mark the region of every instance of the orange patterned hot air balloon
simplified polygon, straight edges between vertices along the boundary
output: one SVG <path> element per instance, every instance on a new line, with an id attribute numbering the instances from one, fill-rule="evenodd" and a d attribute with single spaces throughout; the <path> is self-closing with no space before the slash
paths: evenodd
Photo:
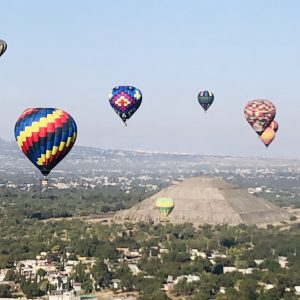
<path id="1" fill-rule="evenodd" d="M 274 139 L 276 135 L 274 130 L 272 128 L 268 127 L 262 134 L 260 137 L 261 140 L 265 145 L 267 147 L 271 144 Z"/>
<path id="2" fill-rule="evenodd" d="M 273 120 L 269 126 L 271 128 L 276 132 L 277 132 L 279 126 L 277 121 Z"/>

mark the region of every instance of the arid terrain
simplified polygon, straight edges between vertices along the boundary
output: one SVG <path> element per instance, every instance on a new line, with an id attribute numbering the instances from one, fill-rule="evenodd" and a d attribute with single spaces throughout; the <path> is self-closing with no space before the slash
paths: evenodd
<path id="1" fill-rule="evenodd" d="M 182 223 L 189 222 L 195 225 L 208 224 L 222 224 L 237 225 L 242 223 L 249 224 L 269 224 L 278 223 L 289 219 L 290 213 L 283 209 L 278 207 L 262 198 L 251 195 L 244 189 L 238 188 L 220 179 L 204 177 L 191 178 L 162 190 L 156 194 L 129 209 L 118 212 L 114 217 L 115 221 L 127 220 L 132 222 L 145 221 L 152 221 L 156 223 L 162 221 L 166 221 L 174 223 Z M 160 197 L 169 197 L 173 198 L 175 202 L 175 206 L 172 212 L 167 218 L 161 217 L 159 212 L 155 205 L 155 200 Z"/>

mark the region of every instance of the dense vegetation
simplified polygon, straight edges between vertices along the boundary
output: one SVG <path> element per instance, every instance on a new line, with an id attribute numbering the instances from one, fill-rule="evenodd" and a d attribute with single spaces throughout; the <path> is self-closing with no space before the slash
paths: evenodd
<path id="1" fill-rule="evenodd" d="M 50 188 L 46 189 L 41 192 L 38 186 L 30 191 L 12 188 L 0 187 L 0 217 L 6 217 L 9 219 L 21 220 L 24 218 L 46 219 L 51 218 L 77 216 L 84 216 L 94 214 L 113 212 L 130 207 L 142 200 L 151 195 L 151 193 L 145 193 L 144 189 L 135 186 L 130 193 L 122 192 L 119 187 L 111 187 L 91 188 L 91 187 L 61 190 Z"/>
<path id="2" fill-rule="evenodd" d="M 161 290 L 169 275 L 175 277 L 192 274 L 200 277 L 199 281 L 189 282 L 184 278 L 180 279 L 170 292 L 175 296 L 193 300 L 200 299 L 257 299 L 262 300 L 295 299 L 294 286 L 300 285 L 300 275 L 298 271 L 300 266 L 300 225 L 296 224 L 282 228 L 276 228 L 270 225 L 265 229 L 260 229 L 254 226 L 241 225 L 237 227 L 219 226 L 212 227 L 208 225 L 195 228 L 190 224 L 174 225 L 166 223 L 158 225 L 148 223 L 130 224 L 114 224 L 106 220 L 92 224 L 80 217 L 102 213 L 103 215 L 132 205 L 151 195 L 136 186 L 128 193 L 122 191 L 118 187 L 82 188 L 63 190 L 49 189 L 40 193 L 39 189 L 28 191 L 10 188 L 0 188 L 0 269 L 9 268 L 6 279 L 20 284 L 23 293 L 30 298 L 40 296 L 57 287 L 49 284 L 43 277 L 44 270 L 40 270 L 36 278 L 28 279 L 21 275 L 15 267 L 17 261 L 34 258 L 42 252 L 46 252 L 48 261 L 55 261 L 62 271 L 68 258 L 76 261 L 78 256 L 95 258 L 97 262 L 90 270 L 81 262 L 75 267 L 72 275 L 67 283 L 60 283 L 65 289 L 73 281 L 81 283 L 84 290 L 89 293 L 95 290 L 112 289 L 112 281 L 119 279 L 119 289 L 129 292 L 138 291 L 141 299 L 168 299 L 168 294 Z M 139 250 L 141 254 L 137 264 L 141 272 L 134 276 L 123 256 L 116 248 L 127 247 L 131 250 Z M 255 268 L 252 274 L 244 275 L 239 272 L 223 273 L 225 266 L 232 266 L 240 269 Z M 11 297 L 13 294 L 9 286 L 0 285 L 0 297 Z M 279 255 L 287 257 L 289 268 L 281 268 L 278 262 Z M 204 252 L 207 257 L 198 256 L 191 260 L 191 249 L 197 249 Z M 209 258 L 213 250 L 223 254 L 214 258 L 214 264 Z M 265 259 L 260 266 L 255 263 L 255 259 Z M 267 284 L 274 285 L 270 290 L 264 289 Z M 219 292 L 221 287 L 225 287 L 225 294 Z M 61 217 L 53 221 L 52 217 Z"/>
<path id="3" fill-rule="evenodd" d="M 177 295 L 187 296 L 191 299 L 209 299 L 214 296 L 218 299 L 295 299 L 293 293 L 285 291 L 288 286 L 291 290 L 300 283 L 300 275 L 298 271 L 300 266 L 300 256 L 296 253 L 300 246 L 300 225 L 293 225 L 289 230 L 281 231 L 271 226 L 266 230 L 241 225 L 237 227 L 218 226 L 214 227 L 206 226 L 195 228 L 190 224 L 179 225 L 175 226 L 171 224 L 157 225 L 142 223 L 135 225 L 129 224 L 125 225 L 98 223 L 93 225 L 79 220 L 67 221 L 42 221 L 35 219 L 26 219 L 9 218 L 1 220 L 0 247 L 0 268 L 12 268 L 15 261 L 29 258 L 33 259 L 42 251 L 47 252 L 49 260 L 55 260 L 63 267 L 66 252 L 70 252 L 74 260 L 77 255 L 97 258 L 97 264 L 86 274 L 84 264 L 77 264 L 73 277 L 77 282 L 81 282 L 85 291 L 90 292 L 94 289 L 100 289 L 109 287 L 113 279 L 119 279 L 121 288 L 127 291 L 137 290 L 143 295 L 141 299 L 154 299 L 150 296 L 156 294 L 157 299 L 167 299 L 166 295 L 161 289 L 169 274 L 174 277 L 191 274 L 200 276 L 200 281 L 187 283 L 185 279 L 181 280 L 175 285 L 173 293 Z M 138 264 L 141 271 L 137 276 L 133 276 L 125 260 L 120 262 L 120 254 L 117 250 L 118 247 L 128 247 L 133 250 L 142 249 L 142 256 Z M 6 278 L 21 283 L 24 293 L 33 296 L 41 295 L 41 287 L 36 281 L 29 282 L 18 276 L 17 272 L 9 272 Z M 253 274 L 245 275 L 236 272 L 223 274 L 223 267 L 228 266 L 235 266 L 239 268 L 246 268 L 255 266 L 254 259 L 265 259 Z M 212 249 L 226 254 L 226 258 L 216 257 L 214 266 L 208 258 L 197 257 L 194 261 L 190 257 L 191 248 L 202 250 L 209 256 Z M 277 260 L 277 256 L 287 256 L 290 268 L 280 268 Z M 273 289 L 264 292 L 258 282 L 275 285 Z M 9 295 L 10 291 L 1 286 L 0 293 Z M 219 294 L 220 287 L 226 287 L 226 294 Z M 89 273 L 91 273 L 97 284 L 93 286 Z M 168 251 L 160 254 L 158 249 L 167 249 Z M 103 262 L 108 258 L 110 268 Z"/>

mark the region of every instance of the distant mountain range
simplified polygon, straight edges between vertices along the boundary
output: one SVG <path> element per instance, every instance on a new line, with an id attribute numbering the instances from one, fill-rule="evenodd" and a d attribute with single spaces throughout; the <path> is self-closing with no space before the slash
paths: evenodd
<path id="1" fill-rule="evenodd" d="M 229 180 L 237 178 L 239 181 L 246 177 L 248 181 L 247 186 L 256 186 L 264 184 L 263 182 L 259 183 L 257 178 L 262 178 L 260 174 L 265 174 L 273 180 L 273 174 L 280 174 L 277 176 L 295 176 L 298 178 L 298 169 L 300 169 L 300 160 L 251 157 L 241 157 L 223 156 L 170 153 L 164 153 L 148 151 L 144 151 L 102 149 L 98 148 L 79 146 L 75 146 L 70 153 L 51 173 L 52 178 L 64 175 L 65 180 L 78 178 L 82 176 L 91 177 L 106 175 L 111 177 L 122 174 L 128 176 L 134 174 L 139 176 L 146 175 L 156 176 L 157 175 L 172 179 L 183 178 L 202 175 L 215 176 L 219 176 Z M 16 178 L 16 175 L 21 174 L 26 179 L 30 173 L 30 183 L 32 176 L 40 176 L 36 169 L 22 153 L 14 140 L 10 142 L 0 139 L 0 168 L 3 172 L 3 181 L 10 174 L 9 180 Z M 23 182 L 22 178 L 17 182 Z M 293 186 L 299 183 L 293 182 Z"/>
<path id="2" fill-rule="evenodd" d="M 252 164 L 253 163 L 268 161 L 276 162 L 280 161 L 289 162 L 298 162 L 300 165 L 300 160 L 290 159 L 271 158 L 259 157 L 247 157 L 225 156 L 208 155 L 188 153 L 165 152 L 142 150 L 111 149 L 98 148 L 86 146 L 74 146 L 71 152 L 71 156 L 84 155 L 96 156 L 101 155 L 114 156 L 141 157 L 151 157 L 161 159 L 171 158 L 188 160 L 191 159 L 217 159 L 215 160 L 224 159 L 231 162 L 236 161 L 243 161 L 245 162 L 251 160 Z M 19 152 L 17 154 L 21 153 L 15 141 L 8 141 L 0 138 L 0 154 L 4 152 L 13 151 Z"/>

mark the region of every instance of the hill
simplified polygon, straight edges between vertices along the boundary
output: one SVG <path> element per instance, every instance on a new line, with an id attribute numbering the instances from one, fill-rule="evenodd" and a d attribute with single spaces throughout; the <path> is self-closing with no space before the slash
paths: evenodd
<path id="1" fill-rule="evenodd" d="M 188 179 L 162 190 L 156 194 L 129 209 L 119 212 L 114 217 L 114 221 L 124 221 L 126 220 L 134 222 L 143 221 L 153 221 L 156 223 L 165 220 L 159 213 L 155 206 L 155 202 L 158 197 L 172 197 L 175 201 L 175 206 L 172 212 L 167 218 L 168 221 L 174 223 L 182 223 L 189 222 L 195 225 L 210 224 L 222 224 L 237 225 L 242 223 L 249 224 L 273 224 L 289 219 L 290 215 L 287 211 L 278 207 L 264 199 L 250 195 L 245 189 L 238 188 L 220 179 L 205 177 L 198 177 Z"/>

